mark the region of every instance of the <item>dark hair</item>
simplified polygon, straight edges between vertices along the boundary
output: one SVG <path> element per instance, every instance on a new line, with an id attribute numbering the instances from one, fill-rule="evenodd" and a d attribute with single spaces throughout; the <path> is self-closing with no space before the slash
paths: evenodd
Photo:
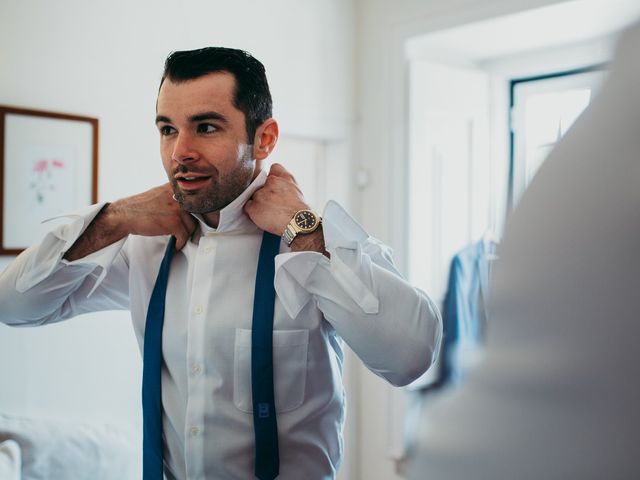
<path id="1" fill-rule="evenodd" d="M 243 50 L 220 47 L 207 47 L 195 50 L 173 52 L 167 57 L 160 86 L 167 77 L 173 82 L 177 83 L 198 78 L 207 74 L 222 71 L 231 73 L 235 78 L 234 106 L 245 114 L 245 125 L 249 143 L 253 143 L 254 136 L 257 129 L 263 122 L 272 117 L 272 100 L 266 77 L 265 69 L 261 62 Z"/>

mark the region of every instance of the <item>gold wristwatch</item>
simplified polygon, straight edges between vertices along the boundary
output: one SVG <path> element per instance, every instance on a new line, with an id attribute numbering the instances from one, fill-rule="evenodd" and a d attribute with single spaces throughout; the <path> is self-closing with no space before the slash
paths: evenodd
<path id="1" fill-rule="evenodd" d="M 293 241 L 298 234 L 307 234 L 316 230 L 321 223 L 321 218 L 311 211 L 304 209 L 296 212 L 287 226 L 282 236 L 285 243 L 290 246 Z"/>

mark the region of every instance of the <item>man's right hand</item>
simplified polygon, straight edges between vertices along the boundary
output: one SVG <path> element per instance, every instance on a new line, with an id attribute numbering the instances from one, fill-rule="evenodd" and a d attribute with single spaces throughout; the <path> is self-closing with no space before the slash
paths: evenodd
<path id="1" fill-rule="evenodd" d="M 105 206 L 69 250 L 65 253 L 64 258 L 70 261 L 77 260 L 120 240 L 130 234 L 146 236 L 171 235 L 176 236 L 176 247 L 179 251 L 184 247 L 196 228 L 197 222 L 189 213 L 182 210 L 179 205 L 172 197 L 173 193 L 170 183 L 153 188 L 145 192 L 118 200 Z"/>

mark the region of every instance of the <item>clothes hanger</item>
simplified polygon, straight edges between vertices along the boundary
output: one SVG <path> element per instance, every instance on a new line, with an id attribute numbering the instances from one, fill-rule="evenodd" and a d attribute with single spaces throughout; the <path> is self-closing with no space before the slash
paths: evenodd
<path id="1" fill-rule="evenodd" d="M 483 234 L 482 239 L 485 255 L 487 260 L 490 261 L 496 260 L 499 258 L 495 253 L 496 248 L 499 243 L 499 238 L 493 229 L 489 228 Z"/>

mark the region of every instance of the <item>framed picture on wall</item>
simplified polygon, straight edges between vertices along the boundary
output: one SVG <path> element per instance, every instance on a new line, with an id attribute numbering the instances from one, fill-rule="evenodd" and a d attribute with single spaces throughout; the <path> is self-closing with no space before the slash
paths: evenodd
<path id="1" fill-rule="evenodd" d="M 98 119 L 62 113 L 48 112 L 0 105 L 0 255 L 16 255 L 29 246 L 39 242 L 53 226 L 43 222 L 97 202 L 98 158 Z"/>

